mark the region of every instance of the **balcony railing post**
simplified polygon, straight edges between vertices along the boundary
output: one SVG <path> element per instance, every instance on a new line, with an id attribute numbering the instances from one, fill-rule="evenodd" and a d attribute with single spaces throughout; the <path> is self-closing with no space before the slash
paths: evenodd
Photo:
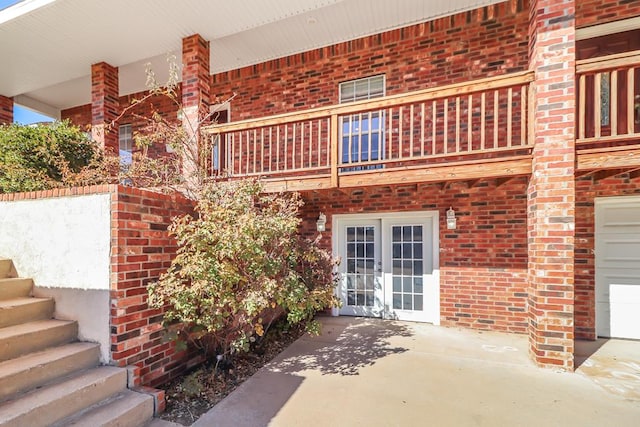
<path id="1" fill-rule="evenodd" d="M 338 120 L 338 114 L 332 114 L 330 124 L 330 140 L 331 162 L 331 187 L 338 187 L 338 165 L 339 143 Z"/>

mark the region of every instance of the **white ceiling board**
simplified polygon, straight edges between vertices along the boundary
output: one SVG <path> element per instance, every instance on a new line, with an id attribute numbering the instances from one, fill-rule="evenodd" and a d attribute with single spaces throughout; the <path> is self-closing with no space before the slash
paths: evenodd
<path id="1" fill-rule="evenodd" d="M 0 67 L 0 94 L 7 96 L 23 95 L 59 108 L 65 108 L 89 102 L 91 93 L 86 89 L 91 64 L 104 61 L 120 68 L 120 86 L 122 94 L 145 90 L 144 65 L 150 58 L 158 75 L 167 69 L 165 58 L 167 52 L 180 52 L 182 38 L 198 33 L 211 42 L 211 72 L 229 70 L 415 23 L 493 3 L 500 0 L 248 0 L 241 1 L 196 0 L 28 0 L 0 12 L 0 57 L 3 63 Z M 17 5 L 28 11 L 28 6 L 41 3 L 45 6 L 20 15 L 15 12 Z"/>

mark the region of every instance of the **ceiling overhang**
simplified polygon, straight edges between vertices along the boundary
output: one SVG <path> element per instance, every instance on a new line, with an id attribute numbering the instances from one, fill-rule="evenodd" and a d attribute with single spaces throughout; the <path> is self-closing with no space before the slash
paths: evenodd
<path id="1" fill-rule="evenodd" d="M 124 95 L 145 90 L 145 65 L 150 62 L 160 82 L 168 77 L 167 55 L 174 54 L 180 66 L 181 38 L 197 33 L 211 43 L 211 73 L 221 72 L 368 35 L 421 22 L 503 1 L 502 0 L 259 0 L 237 2 L 202 0 L 109 0 L 25 0 L 0 12 L 0 56 L 6 65 L 0 68 L 0 95 L 15 97 L 15 101 L 33 109 L 48 113 L 90 102 L 90 65 L 103 61 L 119 68 L 120 94 Z"/>

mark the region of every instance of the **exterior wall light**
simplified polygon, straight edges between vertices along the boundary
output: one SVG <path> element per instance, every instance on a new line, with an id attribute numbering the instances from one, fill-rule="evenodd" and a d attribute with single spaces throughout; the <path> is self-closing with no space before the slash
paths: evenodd
<path id="1" fill-rule="evenodd" d="M 319 215 L 319 216 L 316 223 L 318 232 L 324 232 L 326 229 L 326 216 L 325 214 L 321 212 Z"/>
<path id="2" fill-rule="evenodd" d="M 455 216 L 455 211 L 454 211 L 451 206 L 450 209 L 446 211 L 446 219 L 447 229 L 451 230 L 456 229 L 456 224 L 457 220 Z"/>

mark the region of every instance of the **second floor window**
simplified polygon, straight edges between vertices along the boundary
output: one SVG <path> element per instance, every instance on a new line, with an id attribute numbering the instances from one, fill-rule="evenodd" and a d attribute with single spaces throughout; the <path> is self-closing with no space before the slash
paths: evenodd
<path id="1" fill-rule="evenodd" d="M 126 165 L 130 165 L 132 162 L 133 142 L 132 129 L 132 124 L 126 124 L 119 126 L 119 155 L 121 164 Z"/>
<path id="2" fill-rule="evenodd" d="M 384 111 L 370 111 L 351 115 L 342 118 L 341 129 L 341 148 L 342 164 L 348 164 L 382 160 L 384 156 Z M 344 103 L 377 98 L 385 95 L 385 81 L 384 74 L 340 83 L 339 92 L 340 103 Z M 382 165 L 371 165 L 376 168 Z"/>

